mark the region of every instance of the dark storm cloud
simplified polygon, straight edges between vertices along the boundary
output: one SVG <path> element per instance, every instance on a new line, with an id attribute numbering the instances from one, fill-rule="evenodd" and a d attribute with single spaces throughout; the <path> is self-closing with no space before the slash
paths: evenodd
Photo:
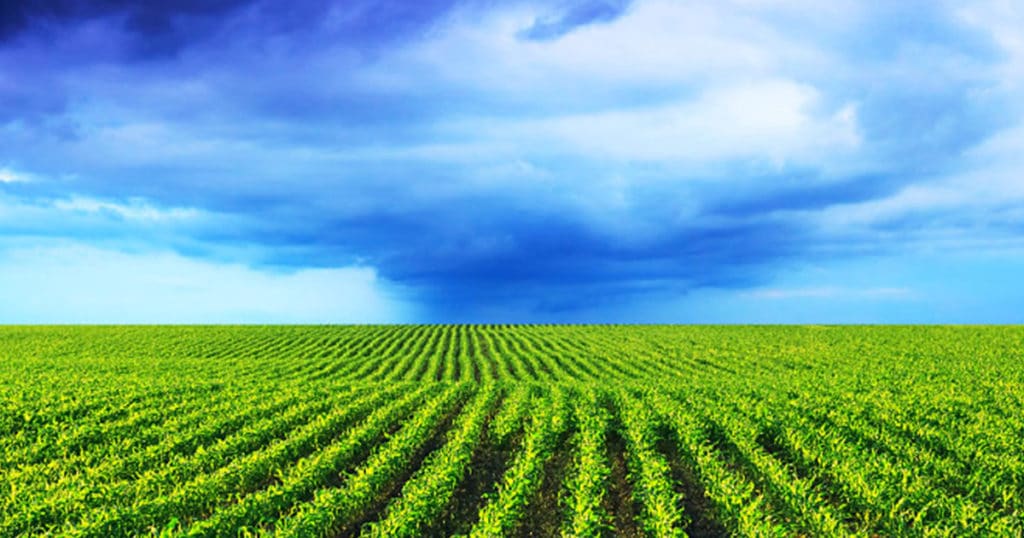
<path id="1" fill-rule="evenodd" d="M 39 33 L 58 40 L 64 31 L 79 24 L 105 18 L 117 19 L 121 28 L 132 37 L 133 52 L 141 56 L 157 56 L 172 54 L 184 46 L 216 31 L 223 20 L 233 12 L 253 2 L 252 0 L 197 0 L 140 2 L 120 0 L 39 0 L 20 2 L 5 2 L 0 10 L 0 42 L 15 40 L 28 34 Z"/>
<path id="2" fill-rule="evenodd" d="M 741 289 L 762 284 L 795 263 L 899 247 L 899 242 L 854 243 L 864 230 L 820 232 L 816 217 L 828 209 L 880 200 L 962 171 L 965 153 L 1018 119 L 992 68 L 1004 59 L 988 38 L 955 22 L 953 15 L 877 6 L 844 32 L 813 28 L 800 13 L 764 17 L 777 33 L 813 41 L 810 50 L 833 59 L 834 70 L 775 59 L 748 67 L 758 48 L 743 43 L 755 26 L 719 38 L 722 56 L 734 53 L 743 69 L 675 77 L 670 68 L 648 68 L 642 56 L 616 64 L 610 50 L 594 49 L 549 55 L 561 36 L 587 24 L 610 30 L 646 3 L 587 1 L 562 4 L 516 3 L 508 21 L 500 17 L 511 4 L 442 1 L 280 2 L 255 0 L 208 2 L 30 2 L 4 6 L 0 26 L 0 169 L 12 179 L 0 184 L 0 210 L 12 205 L 17 220 L 0 220 L 4 235 L 156 244 L 192 256 L 279 270 L 361 265 L 374 268 L 382 278 L 405 286 L 433 319 L 471 318 L 474 312 L 542 312 L 556 316 L 584 309 L 609 309 L 657 294 L 681 295 L 700 288 Z M 777 124 L 733 135 L 726 152 L 692 162 L 616 153 L 617 147 L 583 149 L 560 137 L 557 122 L 590 112 L 628 115 L 652 103 L 688 103 L 733 84 L 741 88 L 753 77 L 792 80 L 817 96 Z M 956 226 L 957 213 L 905 213 L 867 231 L 899 235 L 914 228 Z M 852 148 L 814 145 L 839 129 L 832 120 L 848 103 L 857 138 Z M 817 122 L 828 127 L 803 133 L 796 147 L 750 155 L 745 145 L 773 148 L 771 137 Z M 679 35 L 660 62 L 700 48 Z M 637 48 L 654 28 L 641 21 L 624 30 Z M 704 132 L 679 142 L 680 155 L 704 143 Z M 765 103 L 767 116 L 786 103 Z M 623 142 L 645 133 L 621 133 Z M 667 1 L 660 10 L 683 9 Z"/>
<path id="3" fill-rule="evenodd" d="M 362 263 L 376 267 L 385 278 L 411 287 L 439 319 L 469 315 L 484 306 L 513 305 L 524 311 L 543 311 L 553 315 L 654 294 L 703 287 L 741 288 L 762 280 L 764 269 L 800 254 L 809 235 L 799 222 L 780 219 L 694 219 L 669 227 L 657 223 L 658 216 L 671 212 L 671 202 L 652 203 L 615 218 L 637 221 L 648 220 L 661 228 L 650 237 L 603 231 L 568 201 L 547 198 L 540 204 L 541 192 L 526 192 L 516 196 L 460 194 L 439 199 L 405 197 L 397 187 L 383 190 L 390 198 L 341 218 L 344 209 L 328 205 L 316 208 L 305 199 L 264 208 L 260 219 L 228 230 L 205 230 L 199 235 L 210 242 L 240 246 L 257 243 L 270 249 L 257 263 L 270 267 L 331 267 Z"/>
<path id="4" fill-rule="evenodd" d="M 37 33 L 58 39 L 67 29 L 96 20 L 111 19 L 127 37 L 131 52 L 142 58 L 168 56 L 223 31 L 235 32 L 235 38 L 251 33 L 262 39 L 283 34 L 305 33 L 329 24 L 333 38 L 349 42 L 371 44 L 385 40 L 408 36 L 452 6 L 454 0 L 435 0 L 412 2 L 397 0 L 357 0 L 338 5 L 314 1 L 276 2 L 264 0 L 187 0 L 165 1 L 89 0 L 38 0 L 22 2 L 5 2 L 0 9 L 0 43 Z"/>

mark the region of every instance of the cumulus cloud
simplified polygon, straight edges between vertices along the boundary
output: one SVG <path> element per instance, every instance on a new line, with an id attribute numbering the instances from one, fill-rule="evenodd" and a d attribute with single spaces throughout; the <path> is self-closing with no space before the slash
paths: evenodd
<path id="1" fill-rule="evenodd" d="M 833 111 L 817 114 L 815 108 L 819 103 L 819 93 L 815 88 L 785 80 L 763 80 L 722 88 L 713 88 L 692 100 L 638 109 L 563 117 L 539 122 L 535 129 L 539 136 L 547 135 L 569 145 L 580 153 L 593 158 L 610 158 L 683 163 L 702 169 L 702 165 L 732 160 L 762 160 L 779 167 L 789 164 L 812 164 L 826 156 L 836 159 L 856 148 L 859 142 L 854 104 L 848 103 Z"/>

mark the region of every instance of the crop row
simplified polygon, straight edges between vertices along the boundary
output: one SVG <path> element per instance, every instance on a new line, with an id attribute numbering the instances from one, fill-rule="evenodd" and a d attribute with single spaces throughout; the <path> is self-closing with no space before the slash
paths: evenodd
<path id="1" fill-rule="evenodd" d="M 367 326 L 363 327 L 184 327 L 12 328 L 0 330 L 0 349 L 11 359 L 0 363 L 0 536 L 56 535 L 91 536 L 275 534 L 285 536 L 555 535 L 572 536 L 1021 536 L 1024 532 L 1024 417 L 1024 330 L 1013 328 L 818 328 L 558 326 Z"/>

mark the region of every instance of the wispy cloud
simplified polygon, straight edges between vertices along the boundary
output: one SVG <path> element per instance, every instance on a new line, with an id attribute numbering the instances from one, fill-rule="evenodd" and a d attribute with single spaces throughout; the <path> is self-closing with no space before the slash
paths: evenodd
<path id="1" fill-rule="evenodd" d="M 30 176 L 24 173 L 21 173 L 9 168 L 0 168 L 0 183 L 7 183 L 26 182 L 31 180 Z"/>
<path id="2" fill-rule="evenodd" d="M 911 289 L 902 287 L 854 288 L 829 286 L 829 287 L 789 288 L 757 288 L 741 294 L 753 298 L 775 300 L 798 299 L 853 299 L 882 300 L 903 299 L 911 297 L 915 294 Z"/>
<path id="3" fill-rule="evenodd" d="M 69 199 L 58 199 L 53 202 L 53 207 L 60 211 L 90 214 L 107 214 L 128 220 L 139 221 L 151 221 L 156 222 L 170 220 L 183 220 L 194 219 L 200 216 L 201 212 L 194 208 L 160 208 L 152 205 L 141 199 L 134 199 L 125 204 L 84 197 L 73 197 Z"/>
<path id="4" fill-rule="evenodd" d="M 518 35 L 525 39 L 543 41 L 556 39 L 582 26 L 598 23 L 607 23 L 619 17 L 629 6 L 631 0 L 583 0 L 571 4 L 560 13 L 552 17 L 538 18 L 531 26 L 520 31 Z"/>

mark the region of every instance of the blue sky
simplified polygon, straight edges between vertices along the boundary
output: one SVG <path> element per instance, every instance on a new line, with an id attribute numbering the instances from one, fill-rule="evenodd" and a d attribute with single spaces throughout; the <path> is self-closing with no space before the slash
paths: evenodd
<path id="1" fill-rule="evenodd" d="M 401 1 L 289 2 L 242 0 L 157 2 L 44 0 L 0 7 L 0 322 L 433 322 L 1024 323 L 1024 110 L 1024 6 L 1011 0 L 973 2 L 748 0 Z"/>

